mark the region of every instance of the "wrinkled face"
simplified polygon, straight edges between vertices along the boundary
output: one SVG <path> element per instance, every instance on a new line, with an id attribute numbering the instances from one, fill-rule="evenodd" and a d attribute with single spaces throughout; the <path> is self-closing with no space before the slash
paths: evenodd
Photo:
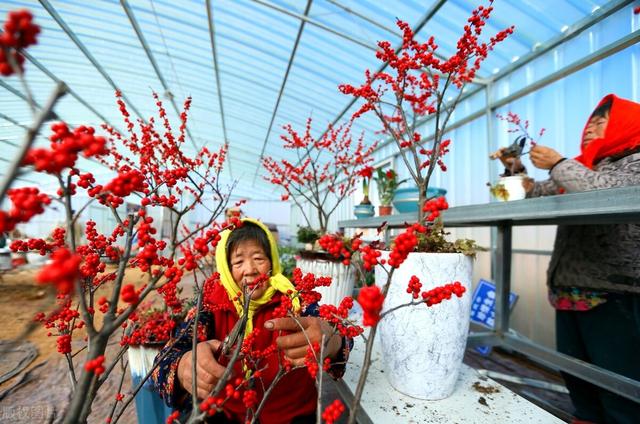
<path id="1" fill-rule="evenodd" d="M 591 141 L 595 139 L 604 137 L 605 132 L 608 124 L 609 118 L 609 113 L 604 116 L 596 116 L 591 118 L 588 123 L 584 132 L 582 141 L 583 147 L 588 145 Z"/>
<path id="2" fill-rule="evenodd" d="M 263 274 L 270 275 L 271 267 L 271 261 L 257 241 L 251 240 L 246 240 L 238 243 L 230 255 L 229 264 L 233 278 L 237 285 L 242 289 L 247 283 L 251 283 L 259 276 Z M 266 282 L 254 290 L 251 299 L 257 299 L 266 291 L 267 285 Z"/>

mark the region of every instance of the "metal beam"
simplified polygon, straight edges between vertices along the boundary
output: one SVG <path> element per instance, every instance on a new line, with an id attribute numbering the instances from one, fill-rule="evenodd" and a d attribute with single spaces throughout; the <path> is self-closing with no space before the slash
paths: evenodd
<path id="1" fill-rule="evenodd" d="M 224 140 L 228 146 L 229 142 L 226 125 L 226 120 L 224 110 L 222 94 L 222 90 L 220 76 L 215 38 L 215 27 L 213 13 L 213 7 L 210 0 L 206 0 L 207 14 L 211 48 L 212 50 L 212 57 L 216 82 L 219 106 Z M 233 175 L 230 163 L 230 156 L 228 156 L 229 162 L 229 175 L 232 181 L 233 179 Z"/>
<path id="2" fill-rule="evenodd" d="M 22 127 L 23 129 L 27 130 L 30 128 L 26 125 L 22 124 L 10 117 L 0 112 L 0 118 L 3 119 L 7 120 L 7 121 L 16 126 Z"/>
<path id="3" fill-rule="evenodd" d="M 270 8 L 282 13 L 298 19 L 305 23 L 312 25 L 359 45 L 373 51 L 378 49 L 366 42 L 357 39 L 334 29 L 312 19 L 307 16 L 307 12 L 302 15 L 299 14 L 269 2 L 262 0 L 252 0 L 256 3 Z"/>
<path id="4" fill-rule="evenodd" d="M 401 39 L 403 38 L 403 34 L 399 32 L 394 29 L 387 27 L 381 24 L 375 20 L 363 14 L 359 13 L 335 0 L 325 0 L 337 7 L 345 11 L 350 14 L 359 18 Z M 439 59 L 446 61 L 446 58 L 439 53 L 434 51 L 434 56 Z M 476 77 L 476 79 L 482 80 L 480 79 Z M 374 49 L 377 51 L 377 48 Z"/>
<path id="5" fill-rule="evenodd" d="M 266 133 L 261 150 L 259 159 L 253 179 L 252 186 L 255 186 L 255 182 L 259 172 L 259 170 L 262 165 L 263 156 L 278 109 L 287 81 L 295 56 L 304 28 L 306 20 L 302 19 L 298 31 L 287 66 L 272 115 L 269 126 Z M 310 10 L 313 0 L 307 0 L 307 4 L 304 12 L 304 16 L 307 16 Z"/>
<path id="6" fill-rule="evenodd" d="M 39 105 L 35 99 L 30 100 L 28 97 L 18 90 L 4 81 L 3 79 L 0 79 L 0 86 L 4 88 L 27 103 L 33 102 L 34 106 L 39 109 L 42 109 L 41 105 Z"/>
<path id="7" fill-rule="evenodd" d="M 507 76 L 516 70 L 567 41 L 577 36 L 586 30 L 632 2 L 632 0 L 620 0 L 609 4 L 599 9 L 590 16 L 573 25 L 561 35 L 540 46 L 530 53 L 522 57 L 517 61 L 511 64 L 493 76 L 490 82 L 494 82 Z M 459 103 L 467 99 L 480 92 L 485 87 L 481 86 L 470 90 L 461 96 Z M 374 153 L 394 141 L 392 139 L 388 139 L 379 144 L 374 151 Z M 432 120 L 434 115 L 429 115 L 418 122 L 418 127 Z M 485 112 L 481 111 L 472 118 L 466 121 L 475 119 Z M 349 107 L 357 100 L 353 99 Z M 453 125 L 448 127 L 453 130 Z"/>
<path id="8" fill-rule="evenodd" d="M 508 75 L 518 69 L 526 65 L 535 59 L 573 38 L 579 35 L 587 29 L 600 22 L 614 13 L 631 4 L 634 0 L 619 0 L 617 1 L 611 1 L 604 5 L 587 17 L 570 26 L 565 32 L 558 36 L 541 45 L 511 64 L 502 69 L 491 78 L 494 82 Z"/>
<path id="9" fill-rule="evenodd" d="M 17 148 L 21 147 L 16 143 L 15 143 L 12 141 L 2 138 L 4 139 L 0 139 L 0 142 L 3 142 Z"/>
<path id="10" fill-rule="evenodd" d="M 79 102 L 93 113 L 100 119 L 105 123 L 112 127 L 118 129 L 108 121 L 109 120 L 71 88 L 67 85 L 67 92 Z M 63 81 L 55 75 L 47 68 L 31 55 L 27 52 L 23 50 L 21 53 L 42 72 L 55 82 L 58 83 Z"/>
<path id="11" fill-rule="evenodd" d="M 93 56 L 76 35 L 57 12 L 54 7 L 50 4 L 48 0 L 38 0 L 41 4 L 80 50 L 93 65 L 115 91 L 119 91 L 122 97 L 127 104 L 128 107 L 135 112 L 138 117 L 145 122 L 147 122 L 142 115 L 133 104 L 126 96 L 124 92 L 117 86 L 106 71 Z"/>
<path id="12" fill-rule="evenodd" d="M 165 91 L 165 96 L 168 97 L 172 105 L 177 116 L 179 117 L 181 112 L 179 111 L 172 93 L 166 81 L 163 76 L 140 27 L 130 6 L 127 0 L 120 0 L 120 2 L 148 58 L 159 80 Z M 195 142 L 188 127 L 186 127 L 187 136 L 188 136 L 196 152 L 200 149 Z"/>
<path id="13" fill-rule="evenodd" d="M 536 344 L 512 331 L 505 334 L 502 345 L 517 351 L 548 367 L 559 369 L 626 398 L 636 402 L 640 402 L 640 382 L 567 355 L 552 350 Z"/>
<path id="14" fill-rule="evenodd" d="M 353 15 L 377 27 L 400 38 L 404 37 L 394 29 L 383 25 L 374 19 L 355 11 L 352 9 L 342 4 L 335 0 L 325 0 L 328 2 L 352 15 Z"/>
<path id="15" fill-rule="evenodd" d="M 41 184 L 41 182 L 39 182 L 29 179 L 22 177 L 18 176 L 14 178 L 14 181 L 18 180 L 21 181 L 31 184 L 32 184 L 35 186 L 40 186 Z M 10 162 L 10 161 L 3 158 L 0 158 L 0 162 Z M 0 177 L 4 177 L 5 174 L 0 174 Z"/>

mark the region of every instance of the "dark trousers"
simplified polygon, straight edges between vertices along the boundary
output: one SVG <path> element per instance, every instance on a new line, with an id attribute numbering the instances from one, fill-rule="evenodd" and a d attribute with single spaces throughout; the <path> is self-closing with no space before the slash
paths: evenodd
<path id="1" fill-rule="evenodd" d="M 556 311 L 556 335 L 558 351 L 630 378 L 640 381 L 640 295 L 625 295 L 609 293 L 607 302 L 587 311 Z M 575 418 L 601 423 L 640 423 L 640 404 L 602 389 L 566 373 L 562 373 L 575 409 Z"/>

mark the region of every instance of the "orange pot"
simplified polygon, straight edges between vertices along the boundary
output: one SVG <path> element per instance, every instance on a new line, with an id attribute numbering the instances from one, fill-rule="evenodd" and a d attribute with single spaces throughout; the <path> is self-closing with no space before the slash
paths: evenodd
<path id="1" fill-rule="evenodd" d="M 393 207 L 389 205 L 384 205 L 386 206 L 379 206 L 378 209 L 379 216 L 384 216 L 391 215 Z"/>

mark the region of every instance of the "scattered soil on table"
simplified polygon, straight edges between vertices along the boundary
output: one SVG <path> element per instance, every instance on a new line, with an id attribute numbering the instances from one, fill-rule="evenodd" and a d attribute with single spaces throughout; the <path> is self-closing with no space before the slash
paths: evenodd
<path id="1" fill-rule="evenodd" d="M 480 382 L 474 382 L 472 386 L 475 390 L 481 393 L 486 394 L 491 394 L 500 392 L 499 388 L 491 386 L 482 386 Z"/>
<path id="2" fill-rule="evenodd" d="M 488 407 L 489 406 L 485 398 L 481 396 L 480 398 L 479 396 L 478 403 L 479 403 L 484 406 Z"/>
<path id="3" fill-rule="evenodd" d="M 485 356 L 470 348 L 465 351 L 464 363 L 473 368 L 494 371 L 518 377 L 532 378 L 564 386 L 564 382 L 559 373 L 540 366 L 520 354 L 499 348 L 493 348 L 489 355 Z M 565 393 L 504 381 L 497 378 L 495 380 L 512 391 L 551 413 L 564 421 L 570 422 L 572 418 L 573 408 L 569 395 Z M 482 377 L 479 382 L 481 385 Z"/>

